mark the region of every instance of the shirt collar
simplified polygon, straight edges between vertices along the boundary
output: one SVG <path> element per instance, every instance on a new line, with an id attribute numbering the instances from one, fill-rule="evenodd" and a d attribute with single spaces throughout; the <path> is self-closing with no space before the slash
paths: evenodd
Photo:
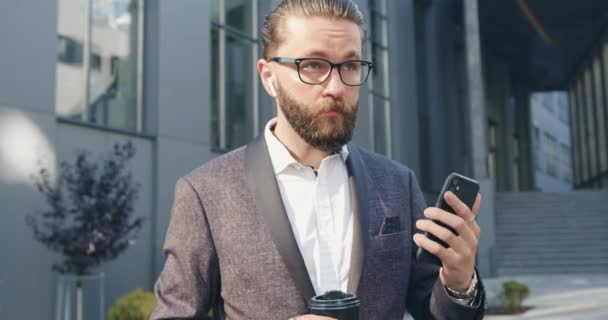
<path id="1" fill-rule="evenodd" d="M 268 149 L 275 174 L 280 173 L 292 164 L 299 164 L 293 157 L 288 150 L 275 136 L 272 131 L 273 131 L 277 121 L 277 118 L 272 118 L 267 124 L 264 131 L 264 135 Z M 341 159 L 345 162 L 349 154 L 347 146 L 343 145 L 339 152 Z"/>

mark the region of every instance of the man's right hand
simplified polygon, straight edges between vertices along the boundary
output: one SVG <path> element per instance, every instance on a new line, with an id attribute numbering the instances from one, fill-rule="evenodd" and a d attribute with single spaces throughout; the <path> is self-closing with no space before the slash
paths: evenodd
<path id="1" fill-rule="evenodd" d="M 309 315 L 303 315 L 294 317 L 289 320 L 334 320 L 336 319 L 322 316 L 307 314 Z"/>

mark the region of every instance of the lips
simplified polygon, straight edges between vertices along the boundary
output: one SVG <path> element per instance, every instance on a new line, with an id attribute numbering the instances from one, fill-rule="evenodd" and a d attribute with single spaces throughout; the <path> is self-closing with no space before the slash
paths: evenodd
<path id="1" fill-rule="evenodd" d="M 341 111 L 333 110 L 335 111 L 331 111 L 323 112 L 323 115 L 332 116 L 342 116 L 343 114 L 343 112 Z"/>
<path id="2" fill-rule="evenodd" d="M 341 108 L 335 105 L 323 110 L 320 112 L 321 114 L 330 115 L 343 115 L 345 112 L 344 108 Z"/>

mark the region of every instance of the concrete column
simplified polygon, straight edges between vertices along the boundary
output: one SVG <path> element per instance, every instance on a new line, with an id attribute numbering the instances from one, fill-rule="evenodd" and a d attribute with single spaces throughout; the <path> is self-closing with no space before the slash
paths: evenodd
<path id="1" fill-rule="evenodd" d="M 495 272 L 493 252 L 496 245 L 495 231 L 494 196 L 493 184 L 488 176 L 487 161 L 488 157 L 487 132 L 487 120 L 485 106 L 485 90 L 483 78 L 481 44 L 478 13 L 478 0 L 464 0 L 463 5 L 465 25 L 466 69 L 468 86 L 467 99 L 469 144 L 471 171 L 473 177 L 479 181 L 481 186 L 482 206 L 477 220 L 482 230 L 482 235 L 478 248 L 477 264 L 482 275 L 491 277 Z"/>
<path id="2" fill-rule="evenodd" d="M 466 55 L 466 64 L 468 87 L 468 103 L 471 151 L 473 168 L 471 172 L 475 178 L 488 178 L 487 161 L 487 120 L 485 106 L 485 89 L 483 80 L 482 55 L 480 44 L 480 35 L 478 13 L 478 0 L 464 0 L 464 7 Z"/>
<path id="3" fill-rule="evenodd" d="M 528 90 L 520 84 L 516 90 L 516 122 L 519 138 L 519 154 L 520 168 L 519 172 L 520 176 L 520 190 L 526 190 L 530 191 L 535 190 L 536 186 L 535 181 L 535 169 L 533 157 L 533 150 L 531 130 L 531 112 L 529 94 Z"/>

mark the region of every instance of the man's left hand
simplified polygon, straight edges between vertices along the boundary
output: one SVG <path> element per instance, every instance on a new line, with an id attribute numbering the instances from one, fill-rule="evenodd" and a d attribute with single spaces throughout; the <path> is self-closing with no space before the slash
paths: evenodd
<path id="1" fill-rule="evenodd" d="M 440 271 L 440 280 L 448 288 L 459 291 L 466 291 L 472 280 L 478 243 L 480 236 L 480 228 L 475 219 L 479 211 L 481 198 L 480 193 L 477 196 L 472 210 L 451 192 L 446 192 L 444 198 L 456 214 L 452 214 L 438 208 L 427 208 L 424 212 L 426 219 L 421 219 L 416 222 L 416 228 L 431 233 L 449 245 L 448 249 L 420 233 L 414 234 L 414 240 L 416 244 L 439 258 L 443 266 Z M 454 229 L 458 235 L 434 222 L 433 220 L 439 221 Z"/>

